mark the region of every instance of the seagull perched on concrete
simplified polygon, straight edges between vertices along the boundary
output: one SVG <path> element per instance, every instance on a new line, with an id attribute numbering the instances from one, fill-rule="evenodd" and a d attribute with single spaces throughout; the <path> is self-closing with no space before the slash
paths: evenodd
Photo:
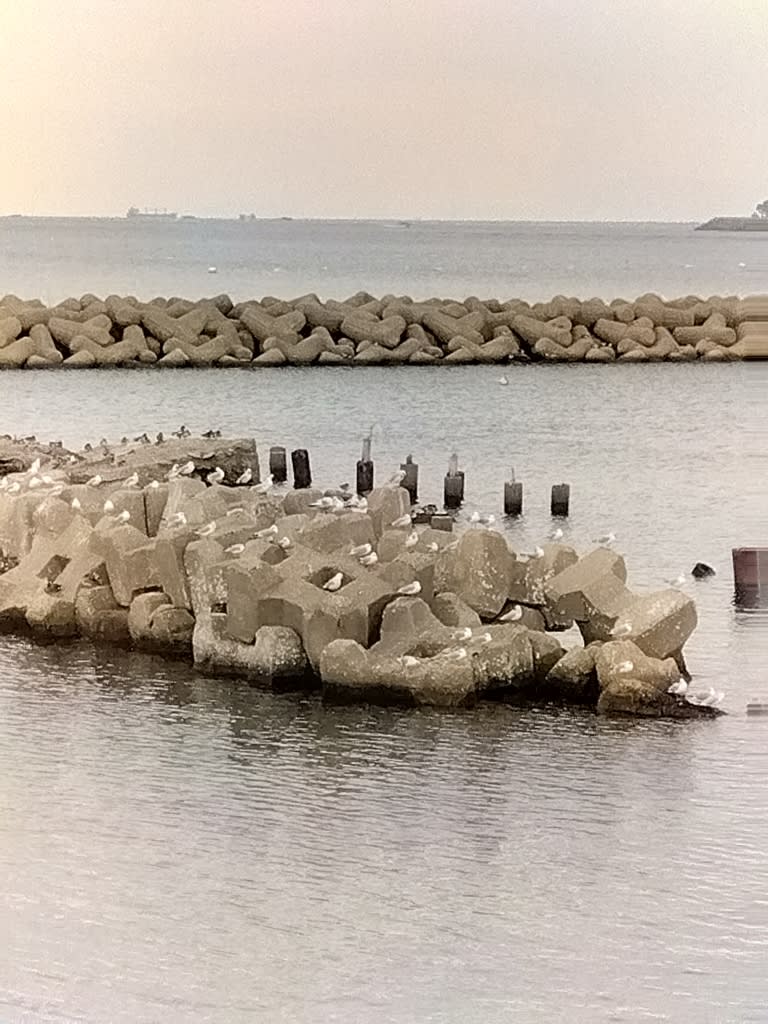
<path id="1" fill-rule="evenodd" d="M 519 621 L 523 615 L 523 609 L 519 604 L 515 604 L 508 612 L 500 616 L 499 621 L 504 622 L 510 622 Z"/>
<path id="2" fill-rule="evenodd" d="M 237 555 L 242 554 L 245 549 L 245 545 L 242 543 L 234 544 L 224 549 L 227 554 Z"/>
<path id="3" fill-rule="evenodd" d="M 160 481 L 153 479 L 148 485 L 149 489 L 155 490 L 159 489 L 160 485 Z"/>
<path id="4" fill-rule="evenodd" d="M 417 531 L 413 530 L 406 538 L 404 544 L 405 548 L 408 549 L 415 547 L 418 544 L 419 538 Z"/>
<path id="5" fill-rule="evenodd" d="M 623 623 L 619 625 L 615 625 L 610 634 L 614 639 L 626 636 L 632 633 L 633 629 L 632 625 L 629 623 Z"/>
<path id="6" fill-rule="evenodd" d="M 103 478 L 98 473 L 90 478 L 86 482 L 86 486 L 97 487 L 102 484 Z"/>
<path id="7" fill-rule="evenodd" d="M 263 481 L 255 485 L 253 489 L 256 493 L 263 494 L 268 492 L 273 486 L 274 482 L 272 474 L 269 474 Z"/>
<path id="8" fill-rule="evenodd" d="M 207 524 L 203 526 L 196 531 L 197 535 L 201 537 L 206 537 L 212 535 L 215 531 L 217 527 L 215 521 L 212 521 Z"/>
<path id="9" fill-rule="evenodd" d="M 206 479 L 207 482 L 212 485 L 222 483 L 225 478 L 225 473 L 222 468 L 217 466 L 213 471 L 207 474 Z"/>
<path id="10" fill-rule="evenodd" d="M 344 577 L 342 572 L 338 572 L 327 580 L 323 585 L 323 589 L 327 591 L 334 592 L 338 591 L 342 585 Z"/>
<path id="11" fill-rule="evenodd" d="M 412 525 L 412 518 L 410 514 L 406 513 L 393 521 L 390 525 L 390 527 L 395 529 L 402 528 Z"/>
<path id="12" fill-rule="evenodd" d="M 285 536 L 278 539 L 276 543 L 281 549 L 286 550 L 292 546 L 292 542 L 289 537 Z"/>
<path id="13" fill-rule="evenodd" d="M 371 553 L 372 549 L 372 545 L 369 543 L 364 543 L 359 545 L 353 546 L 350 549 L 350 555 L 360 558 Z"/>
<path id="14" fill-rule="evenodd" d="M 472 637 L 472 629 L 469 627 L 464 627 L 453 630 L 451 635 L 454 640 L 458 641 L 467 640 Z"/>
<path id="15" fill-rule="evenodd" d="M 271 526 L 259 530 L 255 533 L 256 538 L 263 538 L 275 535 L 278 533 L 278 528 L 276 524 L 272 524 Z"/>
<path id="16" fill-rule="evenodd" d="M 417 579 L 412 582 L 404 585 L 398 588 L 397 593 L 404 596 L 413 596 L 417 595 L 421 592 L 422 588 L 421 584 Z"/>
<path id="17" fill-rule="evenodd" d="M 184 512 L 179 511 L 170 516 L 168 520 L 168 526 L 187 525 L 187 518 Z"/>
<path id="18" fill-rule="evenodd" d="M 314 501 L 309 503 L 309 507 L 325 510 L 333 508 L 334 504 L 334 498 L 331 496 L 324 496 Z"/>
<path id="19" fill-rule="evenodd" d="M 443 653 L 445 657 L 454 660 L 462 660 L 467 658 L 467 652 L 465 647 L 458 647 L 460 648 L 445 650 Z"/>
<path id="20" fill-rule="evenodd" d="M 405 479 L 406 473 L 404 470 L 397 470 L 390 478 L 385 485 L 389 487 L 399 487 L 403 480 Z"/>
<path id="21" fill-rule="evenodd" d="M 359 558 L 360 564 L 366 567 L 370 567 L 378 563 L 378 556 L 376 552 L 372 551 L 370 553 Z"/>
<path id="22" fill-rule="evenodd" d="M 243 486 L 248 484 L 251 482 L 253 475 L 252 469 L 248 466 L 237 478 L 235 482 L 236 485 Z"/>
<path id="23" fill-rule="evenodd" d="M 104 502 L 103 507 L 103 512 L 108 514 L 115 510 L 115 506 L 113 502 L 109 499 Z"/>
<path id="24" fill-rule="evenodd" d="M 71 508 L 77 511 L 81 509 L 81 503 L 77 497 L 74 497 L 70 503 Z"/>
<path id="25" fill-rule="evenodd" d="M 406 668 L 411 667 L 416 667 L 419 663 L 419 659 L 413 656 L 409 655 L 403 655 L 398 659 L 401 665 Z"/>
<path id="26" fill-rule="evenodd" d="M 28 472 L 33 475 L 37 474 L 39 471 L 41 466 L 41 462 L 40 458 L 35 458 L 29 468 Z"/>
<path id="27" fill-rule="evenodd" d="M 366 497 L 358 497 L 356 494 L 351 496 L 344 501 L 345 507 L 355 509 L 361 512 L 368 512 L 368 502 Z"/>
<path id="28" fill-rule="evenodd" d="M 28 482 L 28 487 L 30 490 L 40 488 L 43 484 L 42 479 L 34 475 Z"/>
<path id="29" fill-rule="evenodd" d="M 131 516 L 129 510 L 122 510 L 117 517 L 118 522 L 122 523 L 126 523 L 130 520 Z"/>
<path id="30" fill-rule="evenodd" d="M 191 476 L 195 470 L 195 466 L 194 462 L 190 460 L 181 466 L 178 471 L 178 475 L 183 476 Z"/>
<path id="31" fill-rule="evenodd" d="M 688 688 L 688 683 L 681 679 L 668 686 L 667 693 L 676 696 L 682 696 L 686 695 Z"/>
<path id="32" fill-rule="evenodd" d="M 427 550 L 433 553 L 439 551 L 439 545 L 434 541 L 427 544 Z"/>
<path id="33" fill-rule="evenodd" d="M 626 660 L 619 663 L 616 667 L 616 671 L 620 674 L 627 674 L 633 671 L 634 667 L 634 663 L 630 660 Z"/>
<path id="34" fill-rule="evenodd" d="M 137 486 L 139 482 L 139 478 L 138 473 L 135 472 L 124 481 L 123 482 L 122 486 L 128 488 L 132 487 Z"/>

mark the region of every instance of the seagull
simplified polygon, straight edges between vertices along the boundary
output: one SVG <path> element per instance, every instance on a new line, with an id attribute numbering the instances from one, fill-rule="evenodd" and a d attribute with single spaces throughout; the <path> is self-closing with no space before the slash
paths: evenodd
<path id="1" fill-rule="evenodd" d="M 41 466 L 41 462 L 40 458 L 36 458 L 32 463 L 28 471 L 30 474 L 34 475 L 38 473 Z"/>
<path id="2" fill-rule="evenodd" d="M 313 502 L 309 503 L 309 507 L 321 509 L 331 509 L 334 505 L 334 498 L 330 496 L 324 496 Z"/>
<path id="3" fill-rule="evenodd" d="M 224 470 L 217 466 L 213 471 L 207 474 L 206 479 L 209 484 L 218 484 L 224 481 L 225 475 Z"/>
<path id="4" fill-rule="evenodd" d="M 439 552 L 439 545 L 435 542 L 430 542 L 427 546 L 427 550 L 431 552 Z"/>
<path id="5" fill-rule="evenodd" d="M 510 383 L 506 376 L 501 376 L 503 377 L 498 378 L 497 382 L 499 385 L 506 386 Z"/>
<path id="6" fill-rule="evenodd" d="M 138 473 L 134 473 L 123 482 L 123 486 L 129 488 L 138 485 L 139 479 Z"/>
<path id="7" fill-rule="evenodd" d="M 538 545 L 534 547 L 533 552 L 526 555 L 527 559 L 542 558 L 545 554 L 544 550 Z"/>
<path id="8" fill-rule="evenodd" d="M 109 499 L 103 503 L 103 513 L 112 513 L 115 509 L 115 504 Z"/>
<path id="9" fill-rule="evenodd" d="M 353 557 L 361 557 L 370 554 L 372 550 L 372 546 L 369 542 L 355 546 L 351 546 L 350 553 Z"/>
<path id="10" fill-rule="evenodd" d="M 276 524 L 274 524 L 266 528 L 259 530 L 255 533 L 256 538 L 263 538 L 275 535 L 278 533 L 278 528 Z"/>
<path id="11" fill-rule="evenodd" d="M 406 668 L 411 667 L 416 667 L 419 663 L 419 659 L 413 656 L 409 655 L 403 655 L 398 659 L 401 665 Z"/>
<path id="12" fill-rule="evenodd" d="M 473 637 L 473 642 L 485 644 L 491 642 L 493 638 L 491 632 L 484 632 Z"/>
<path id="13" fill-rule="evenodd" d="M 467 656 L 466 648 L 461 647 L 451 650 L 447 650 L 443 652 L 445 657 L 455 660 L 464 660 Z"/>
<path id="14" fill-rule="evenodd" d="M 160 485 L 159 481 L 155 479 L 153 479 L 148 485 L 149 489 L 155 490 L 159 489 Z"/>
<path id="15" fill-rule="evenodd" d="M 30 490 L 38 488 L 42 486 L 43 482 L 39 477 L 33 476 L 28 483 L 28 487 Z"/>
<path id="16" fill-rule="evenodd" d="M 619 674 L 627 674 L 633 671 L 634 667 L 634 663 L 629 660 L 625 660 L 617 665 L 616 670 Z"/>
<path id="17" fill-rule="evenodd" d="M 233 507 L 229 508 L 226 512 L 226 516 L 232 516 L 240 514 L 245 512 L 245 510 L 242 506 Z"/>
<path id="18" fill-rule="evenodd" d="M 250 483 L 252 479 L 253 475 L 252 469 L 248 467 L 238 476 L 235 482 L 236 485 L 246 485 Z"/>
<path id="19" fill-rule="evenodd" d="M 421 583 L 417 580 L 416 580 L 398 588 L 397 593 L 404 596 L 414 596 L 419 594 L 422 589 Z"/>
<path id="20" fill-rule="evenodd" d="M 234 555 L 239 555 L 245 550 L 245 546 L 242 542 L 238 544 L 234 544 L 226 548 L 225 547 L 225 552 Z"/>
<path id="21" fill-rule="evenodd" d="M 686 577 L 682 574 L 673 579 L 665 580 L 669 586 L 673 588 L 678 589 L 684 585 L 686 581 Z"/>
<path id="22" fill-rule="evenodd" d="M 461 627 L 463 628 L 454 629 L 451 634 L 452 639 L 458 641 L 467 640 L 472 637 L 472 629 L 469 627 Z"/>
<path id="23" fill-rule="evenodd" d="M 131 518 L 129 510 L 122 510 L 117 517 L 118 522 L 123 523 L 127 523 Z"/>
<path id="24" fill-rule="evenodd" d="M 323 589 L 327 591 L 334 592 L 338 591 L 342 585 L 344 577 L 342 572 L 338 572 L 326 581 L 323 585 Z"/>
<path id="25" fill-rule="evenodd" d="M 613 628 L 610 635 L 614 638 L 617 638 L 631 634 L 633 630 L 631 623 L 624 623 Z"/>
<path id="26" fill-rule="evenodd" d="M 675 696 L 684 696 L 688 691 L 688 684 L 682 679 L 675 682 L 668 687 L 667 692 L 668 693 Z"/>
<path id="27" fill-rule="evenodd" d="M 550 539 L 555 542 L 560 540 L 564 535 L 563 530 L 558 527 L 550 534 Z"/>
<path id="28" fill-rule="evenodd" d="M 196 532 L 198 536 L 203 537 L 210 536 L 215 532 L 216 528 L 216 521 L 212 521 L 197 530 Z"/>
<path id="29" fill-rule="evenodd" d="M 180 467 L 178 463 L 174 463 L 171 467 L 167 475 L 167 479 L 170 480 L 174 479 L 179 476 L 180 472 Z"/>
<path id="30" fill-rule="evenodd" d="M 8 485 L 7 492 L 10 494 L 15 494 L 19 493 L 21 489 L 21 485 L 17 480 Z"/>
<path id="31" fill-rule="evenodd" d="M 504 622 L 508 622 L 519 621 L 523 615 L 523 609 L 519 604 L 515 604 L 509 611 L 502 615 L 500 617 L 499 621 Z"/>
<path id="32" fill-rule="evenodd" d="M 187 518 L 184 512 L 177 512 L 169 517 L 168 524 L 169 526 L 178 525 L 187 525 Z"/>
<path id="33" fill-rule="evenodd" d="M 191 476 L 195 470 L 195 466 L 194 462 L 190 460 L 184 464 L 179 468 L 178 473 L 181 476 Z"/>
<path id="34" fill-rule="evenodd" d="M 86 481 L 86 486 L 98 487 L 103 482 L 103 478 L 98 473 Z"/>
<path id="35" fill-rule="evenodd" d="M 71 508 L 75 510 L 80 510 L 82 506 L 81 507 L 81 503 L 77 497 L 72 499 L 70 504 Z"/>
<path id="36" fill-rule="evenodd" d="M 385 486 L 394 487 L 399 487 L 406 475 L 405 470 L 399 470 L 390 477 Z"/>
<path id="37" fill-rule="evenodd" d="M 345 505 L 349 508 L 355 508 L 362 512 L 368 511 L 368 503 L 366 498 L 361 498 L 356 495 L 353 495 L 345 500 Z"/>
<path id="38" fill-rule="evenodd" d="M 406 513 L 393 521 L 390 525 L 391 528 L 403 528 L 412 525 L 412 518 L 410 514 Z"/>
<path id="39" fill-rule="evenodd" d="M 716 691 L 711 686 L 708 691 L 699 692 L 687 696 L 687 702 L 693 705 L 700 706 L 717 706 L 724 698 L 724 693 L 721 691 Z"/>
<path id="40" fill-rule="evenodd" d="M 491 514 L 487 515 L 476 511 L 471 514 L 469 522 L 474 524 L 491 525 L 495 524 L 495 516 Z"/>
<path id="41" fill-rule="evenodd" d="M 610 532 L 593 540 L 593 542 L 601 546 L 608 546 L 614 542 L 617 538 L 615 533 Z"/>
<path id="42" fill-rule="evenodd" d="M 277 544 L 281 549 L 286 550 L 292 546 L 292 543 L 289 537 L 285 536 L 277 540 Z"/>
<path id="43" fill-rule="evenodd" d="M 419 540 L 419 535 L 414 529 L 408 536 L 405 540 L 405 544 L 404 545 L 407 550 L 417 545 Z"/>
<path id="44" fill-rule="evenodd" d="M 368 567 L 372 566 L 378 563 L 378 556 L 376 552 L 372 552 L 362 557 L 359 560 L 361 565 Z"/>
<path id="45" fill-rule="evenodd" d="M 254 489 L 256 493 L 267 493 L 273 485 L 273 477 L 270 473 L 261 483 L 255 485 Z M 250 472 L 250 470 L 246 470 L 246 472 Z"/>

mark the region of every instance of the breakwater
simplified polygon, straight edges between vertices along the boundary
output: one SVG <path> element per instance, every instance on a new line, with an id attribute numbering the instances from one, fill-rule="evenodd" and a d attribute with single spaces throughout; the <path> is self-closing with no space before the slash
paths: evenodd
<path id="1" fill-rule="evenodd" d="M 546 303 L 475 298 L 414 300 L 409 297 L 389 295 L 379 298 L 362 291 L 342 301 L 325 300 L 312 293 L 287 301 L 269 296 L 236 304 L 226 295 L 195 301 L 175 297 L 139 302 L 135 297 L 112 295 L 103 300 L 91 293 L 52 306 L 6 294 L 0 301 L 0 368 L 184 367 L 199 366 L 254 367 L 292 365 L 449 365 L 478 363 L 581 362 L 602 364 L 658 361 L 679 362 L 719 362 L 768 357 L 764 298 L 687 296 L 669 301 L 650 293 L 629 301 L 557 297 Z"/>
<path id="2" fill-rule="evenodd" d="M 256 445 L 249 439 L 182 438 L 151 445 L 122 445 L 75 454 L 56 446 L 15 445 L 4 458 L 0 492 L 0 626 L 56 642 L 76 636 L 188 658 L 208 673 L 242 677 L 270 687 L 321 686 L 327 699 L 463 707 L 484 698 L 582 703 L 603 712 L 686 718 L 717 714 L 718 694 L 690 692 L 683 649 L 698 621 L 693 600 L 674 587 L 640 595 L 628 588 L 625 560 L 610 548 L 611 537 L 586 553 L 553 541 L 525 554 L 512 550 L 503 536 L 486 524 L 455 535 L 443 516 L 417 527 L 400 473 L 362 498 L 348 489 L 276 491 L 269 476 L 261 483 Z M 582 642 L 566 651 L 557 635 L 577 625 Z"/>

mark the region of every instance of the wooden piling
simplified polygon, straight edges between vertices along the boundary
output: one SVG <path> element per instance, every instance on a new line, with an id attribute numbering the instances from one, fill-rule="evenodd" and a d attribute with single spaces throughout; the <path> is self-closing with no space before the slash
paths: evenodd
<path id="1" fill-rule="evenodd" d="M 298 449 L 291 452 L 291 457 L 294 481 L 294 489 L 301 489 L 310 488 L 312 481 L 309 454 L 306 449 Z"/>
<path id="2" fill-rule="evenodd" d="M 510 516 L 518 516 L 522 514 L 523 506 L 523 484 L 520 482 L 510 481 L 504 483 L 504 514 Z"/>
<path id="3" fill-rule="evenodd" d="M 269 452 L 269 470 L 274 483 L 284 483 L 287 479 L 287 461 L 286 448 L 279 446 L 272 446 Z"/>
<path id="4" fill-rule="evenodd" d="M 768 607 L 768 548 L 732 548 L 735 605 L 740 608 L 751 609 Z"/>
<path id="5" fill-rule="evenodd" d="M 567 517 L 569 514 L 570 484 L 553 484 L 551 492 L 551 515 L 558 517 Z"/>
<path id="6" fill-rule="evenodd" d="M 356 488 L 358 496 L 364 496 L 368 494 L 373 490 L 374 482 L 374 464 L 372 460 L 361 460 L 356 463 Z"/>
<path id="7" fill-rule="evenodd" d="M 405 462 L 401 464 L 400 468 L 405 474 L 401 486 L 408 491 L 412 505 L 416 504 L 418 500 L 418 478 L 419 466 L 413 462 L 412 454 L 409 454 L 406 458 Z"/>
<path id="8" fill-rule="evenodd" d="M 458 508 L 463 504 L 465 483 L 464 472 L 458 469 L 458 455 L 454 452 L 449 459 L 448 472 L 444 479 L 444 507 L 453 509 Z"/>

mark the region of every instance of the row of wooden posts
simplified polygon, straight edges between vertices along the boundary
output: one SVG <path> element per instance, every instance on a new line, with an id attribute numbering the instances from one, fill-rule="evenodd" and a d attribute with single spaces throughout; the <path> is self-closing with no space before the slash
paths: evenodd
<path id="1" fill-rule="evenodd" d="M 457 454 L 452 454 L 449 460 L 448 470 L 444 478 L 443 497 L 444 508 L 453 510 L 460 508 L 464 500 L 465 476 L 464 471 L 459 469 Z M 356 491 L 359 496 L 367 495 L 374 489 L 374 463 L 372 459 L 370 438 L 364 438 L 362 456 L 356 465 Z M 290 452 L 294 489 L 310 488 L 312 481 L 309 452 L 301 447 Z M 510 480 L 504 483 L 503 503 L 505 516 L 520 516 L 523 510 L 523 483 L 515 480 L 512 472 Z M 269 471 L 275 483 L 285 483 L 288 477 L 287 450 L 280 446 L 272 446 L 269 453 Z M 570 485 L 566 483 L 552 484 L 550 505 L 551 515 L 557 517 L 569 516 Z M 409 492 L 412 505 L 418 504 L 418 488 L 419 466 L 413 462 L 412 456 L 408 455 L 400 468 L 404 475 L 400 485 Z"/>

